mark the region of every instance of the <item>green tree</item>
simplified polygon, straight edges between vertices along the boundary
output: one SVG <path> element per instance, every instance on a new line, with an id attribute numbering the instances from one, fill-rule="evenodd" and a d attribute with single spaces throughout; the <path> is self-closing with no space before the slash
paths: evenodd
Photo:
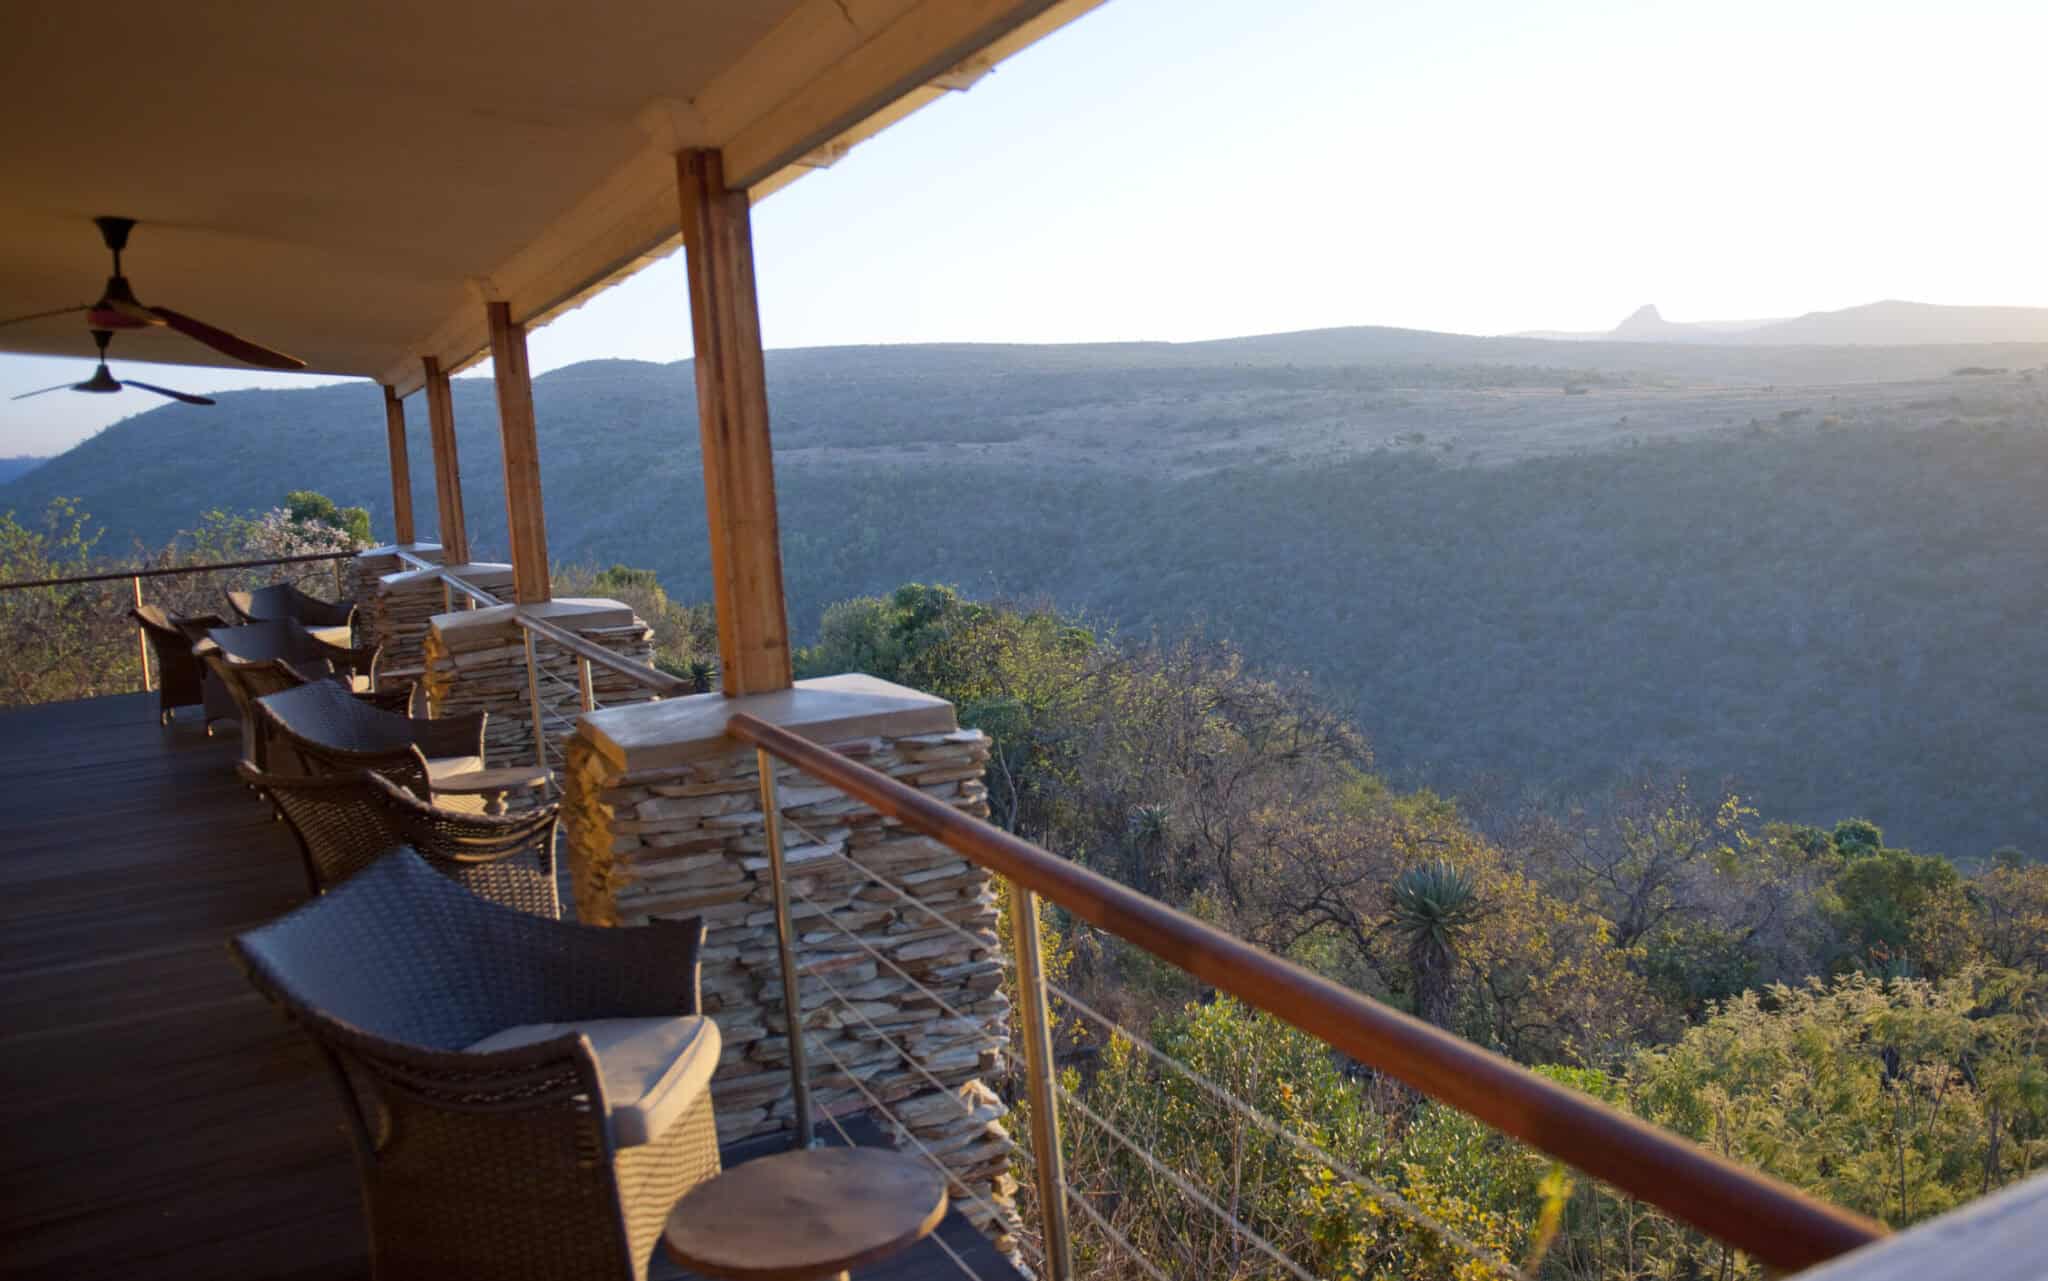
<path id="1" fill-rule="evenodd" d="M 373 541 L 368 511 L 361 507 L 341 507 L 325 495 L 312 490 L 297 490 L 286 494 L 284 507 L 293 523 L 301 527 L 320 526 L 344 532 L 355 547 L 369 547 Z"/>
<path id="2" fill-rule="evenodd" d="M 1877 853 L 1884 848 L 1883 833 L 1878 825 L 1866 819 L 1856 818 L 1845 818 L 1837 823 L 1832 835 L 1832 843 L 1837 852 L 1848 858 L 1859 858 Z"/>
<path id="3" fill-rule="evenodd" d="M 1834 914 L 1843 931 L 1852 963 L 1882 974 L 1934 973 L 1957 960 L 1954 929 L 1967 921 L 1968 908 L 1961 891 L 1961 879 L 1954 866 L 1944 858 L 1884 848 L 1850 860 L 1833 882 Z"/>
<path id="4" fill-rule="evenodd" d="M 117 621 L 125 604 L 108 585 L 81 584 L 0 592 L 0 704 L 24 704 L 81 697 L 136 688 L 139 677 L 133 627 Z M 73 499 L 52 499 L 35 527 L 21 523 L 12 511 L 0 514 L 0 577 L 12 582 L 76 576 L 96 570 L 99 532 Z M 125 593 L 126 583 L 111 585 Z"/>
<path id="5" fill-rule="evenodd" d="M 1901 1226 L 1928 1217 L 2034 1170 L 2048 1154 L 2048 1074 L 2037 1051 L 2043 1031 L 2041 979 L 1973 968 L 1943 980 L 1885 980 L 1861 974 L 1744 994 L 1671 1046 L 1640 1051 L 1627 1076 L 1631 1106 L 1647 1118 L 1685 1133 L 1736 1160 L 1770 1171 L 1834 1202 Z M 1684 1247 L 1674 1238 L 1670 1248 L 1678 1254 L 1708 1249 L 1703 1242 Z"/>

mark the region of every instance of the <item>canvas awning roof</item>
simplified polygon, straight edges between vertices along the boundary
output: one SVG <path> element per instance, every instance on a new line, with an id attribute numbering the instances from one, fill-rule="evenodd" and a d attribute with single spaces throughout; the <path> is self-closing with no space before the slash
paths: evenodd
<path id="1" fill-rule="evenodd" d="M 1099 0 L 455 0 L 250 4 L 243 0 L 80 4 L 57 0 L 12 6 L 0 59 L 0 109 L 9 123 L 0 152 L 0 318 L 96 299 L 109 262 L 91 218 L 105 213 L 139 219 L 124 265 L 137 294 L 304 358 L 314 372 L 372 377 L 408 392 L 419 385 L 422 355 L 457 370 L 487 353 L 484 300 L 509 301 L 515 318 L 536 324 L 677 247 L 679 214 L 673 153 L 690 146 L 723 148 L 728 181 L 759 199 L 1083 12 Z M 85 356 L 92 351 L 82 315 L 0 327 L 0 351 Z M 189 339 L 156 328 L 119 335 L 117 357 L 188 364 L 233 364 Z"/>

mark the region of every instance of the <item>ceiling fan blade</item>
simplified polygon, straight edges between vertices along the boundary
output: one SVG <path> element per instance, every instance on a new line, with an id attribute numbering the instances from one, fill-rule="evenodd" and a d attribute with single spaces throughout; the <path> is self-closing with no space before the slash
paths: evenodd
<path id="1" fill-rule="evenodd" d="M 59 390 L 73 388 L 73 384 L 65 383 L 13 396 L 11 400 L 21 400 Z"/>
<path id="2" fill-rule="evenodd" d="M 172 328 L 216 350 L 249 364 L 269 368 L 285 370 L 303 369 L 306 363 L 302 360 L 270 349 L 167 308 L 152 305 L 146 310 L 162 319 Z"/>
<path id="3" fill-rule="evenodd" d="M 0 326 L 4 326 L 89 310 L 93 304 L 88 303 L 9 318 L 0 321 Z"/>
<path id="4" fill-rule="evenodd" d="M 132 379 L 123 380 L 123 386 L 142 389 L 189 404 L 207 406 L 217 404 L 212 398 L 177 391 Z"/>

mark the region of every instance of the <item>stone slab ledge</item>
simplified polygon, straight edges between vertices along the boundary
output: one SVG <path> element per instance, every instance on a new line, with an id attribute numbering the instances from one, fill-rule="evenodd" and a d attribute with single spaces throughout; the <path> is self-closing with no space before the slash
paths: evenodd
<path id="1" fill-rule="evenodd" d="M 597 711 L 581 718 L 581 735 L 614 770 L 630 773 L 664 770 L 733 752 L 740 745 L 725 732 L 732 715 L 746 713 L 820 743 L 950 733 L 959 728 L 954 707 L 949 701 L 859 672 L 798 681 L 790 690 L 729 698 L 719 693 L 693 695 Z"/>

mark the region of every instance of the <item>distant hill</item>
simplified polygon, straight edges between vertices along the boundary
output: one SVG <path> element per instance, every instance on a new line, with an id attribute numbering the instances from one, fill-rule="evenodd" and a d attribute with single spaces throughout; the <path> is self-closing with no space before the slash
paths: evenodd
<path id="1" fill-rule="evenodd" d="M 773 351 L 768 362 L 791 618 L 807 637 L 826 603 L 924 578 L 983 594 L 1045 595 L 1126 631 L 1203 625 L 1242 642 L 1257 662 L 1304 669 L 1369 732 L 1386 767 L 1420 781 L 1496 790 L 1587 788 L 1648 759 L 1737 779 L 1767 814 L 1820 822 L 1866 813 L 1903 844 L 1974 856 L 2007 842 L 2048 855 L 2048 700 L 2037 675 L 2048 663 L 2048 527 L 2037 516 L 2048 481 L 2048 375 L 2048 345 L 1796 346 L 1481 338 L 1388 328 L 1348 328 L 1184 344 L 934 345 Z M 389 529 L 382 404 L 372 385 L 222 393 L 215 409 L 168 405 L 124 421 L 0 488 L 0 508 L 26 515 L 64 494 L 110 526 L 107 550 L 166 539 L 210 507 L 253 510 L 302 487 L 369 508 L 380 534 Z M 601 360 L 550 372 L 535 383 L 551 550 L 559 560 L 648 566 L 682 599 L 709 596 L 691 366 Z M 502 469 L 489 382 L 457 378 L 455 405 L 473 544 L 488 556 L 505 547 Z M 424 534 L 435 524 L 428 434 L 417 398 L 408 404 L 416 507 Z M 2011 372 L 1952 378 L 1965 366 Z"/>
<path id="2" fill-rule="evenodd" d="M 43 456 L 25 456 L 0 457 L 0 485 L 4 485 L 8 482 L 28 472 L 46 461 Z"/>
<path id="3" fill-rule="evenodd" d="M 1596 333 L 1536 331 L 1512 337 L 1557 340 L 1749 345 L 1754 346 L 1917 346 L 1921 345 L 2048 342 L 2048 308 L 1940 305 L 1889 300 L 1839 310 L 1814 312 L 1793 319 L 1684 322 L 1667 321 L 1654 303 L 1638 308 L 1612 330 Z"/>
<path id="4" fill-rule="evenodd" d="M 1947 306 L 1890 300 L 1829 312 L 1817 312 L 1744 331 L 1732 341 L 1778 345 L 1803 344 L 1908 346 L 1912 345 L 2003 342 L 2048 343 L 2048 308 Z"/>

